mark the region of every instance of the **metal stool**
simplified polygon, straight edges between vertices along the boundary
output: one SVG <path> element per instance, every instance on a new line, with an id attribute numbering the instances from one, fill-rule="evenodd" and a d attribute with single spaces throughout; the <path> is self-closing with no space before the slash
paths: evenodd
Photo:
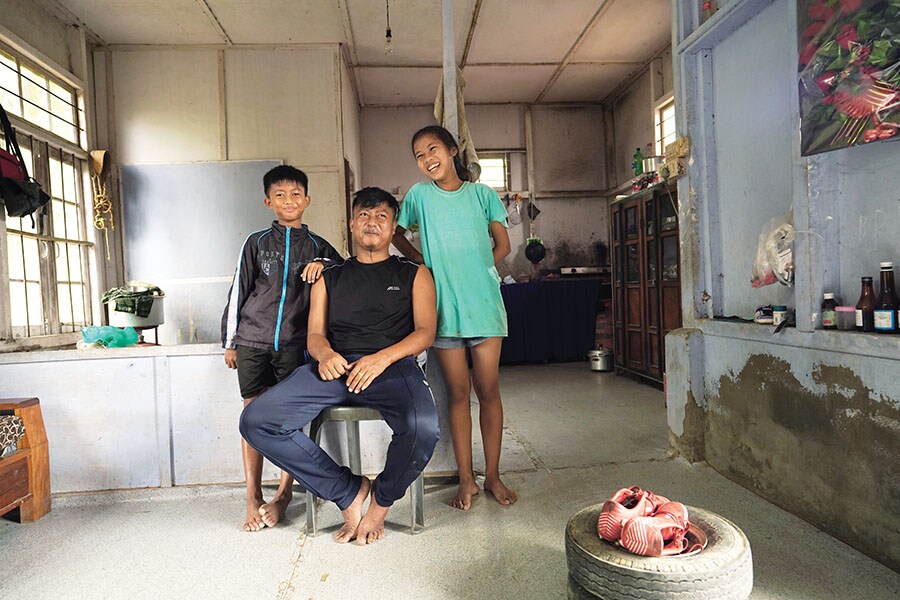
<path id="1" fill-rule="evenodd" d="M 361 459 L 359 425 L 359 421 L 384 420 L 381 415 L 376 409 L 354 406 L 335 406 L 323 410 L 311 423 L 309 436 L 318 444 L 320 443 L 322 426 L 326 423 L 332 421 L 345 421 L 348 443 L 349 465 L 352 472 L 357 475 L 361 475 Z M 417 534 L 423 530 L 425 525 L 424 508 L 424 476 L 421 472 L 411 486 L 412 516 L 410 533 Z M 307 490 L 306 495 L 307 517 L 307 535 L 317 535 L 316 497 L 311 491 Z"/>

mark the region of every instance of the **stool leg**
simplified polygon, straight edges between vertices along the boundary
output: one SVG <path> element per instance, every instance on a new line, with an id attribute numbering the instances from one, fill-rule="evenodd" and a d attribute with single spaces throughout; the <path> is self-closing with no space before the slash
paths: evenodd
<path id="1" fill-rule="evenodd" d="M 307 489 L 306 494 L 306 512 L 307 536 L 317 536 L 317 499 L 311 491 Z M 319 444 L 321 434 L 321 428 L 323 424 L 317 416 L 310 425 L 309 437 Z"/>
<path id="2" fill-rule="evenodd" d="M 425 525 L 425 518 L 424 509 L 425 505 L 424 494 L 424 474 L 422 472 L 413 483 L 410 490 L 412 507 L 412 515 L 411 534 L 417 534 L 423 532 Z"/>
<path id="3" fill-rule="evenodd" d="M 346 424 L 346 430 L 348 441 L 348 449 L 350 468 L 353 473 L 357 475 L 361 475 L 361 454 L 360 441 L 359 422 L 354 420 L 349 420 L 345 422 Z"/>

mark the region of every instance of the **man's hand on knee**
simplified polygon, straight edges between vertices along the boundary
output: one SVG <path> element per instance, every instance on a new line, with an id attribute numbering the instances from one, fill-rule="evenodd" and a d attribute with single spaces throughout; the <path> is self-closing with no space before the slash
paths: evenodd
<path id="1" fill-rule="evenodd" d="M 330 356 L 319 362 L 318 369 L 320 377 L 325 381 L 331 381 L 339 378 L 346 374 L 350 367 L 346 359 L 336 352 L 332 352 Z"/>
<path id="2" fill-rule="evenodd" d="M 347 387 L 353 393 L 359 393 L 367 388 L 392 362 L 389 358 L 380 353 L 376 353 L 362 357 L 353 363 L 349 365 L 350 371 L 347 380 Z"/>

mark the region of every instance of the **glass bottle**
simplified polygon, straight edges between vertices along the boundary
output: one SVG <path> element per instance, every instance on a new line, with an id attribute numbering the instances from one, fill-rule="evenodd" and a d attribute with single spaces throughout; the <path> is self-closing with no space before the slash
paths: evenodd
<path id="1" fill-rule="evenodd" d="M 824 299 L 821 306 L 822 314 L 822 325 L 823 329 L 837 329 L 836 314 L 836 309 L 837 303 L 835 300 L 833 293 L 824 293 L 823 297 Z"/>
<path id="2" fill-rule="evenodd" d="M 861 277 L 861 294 L 858 302 L 856 306 L 856 327 L 857 331 L 868 332 L 872 332 L 876 329 L 874 323 L 875 297 L 873 287 L 873 277 Z"/>
<path id="3" fill-rule="evenodd" d="M 875 306 L 874 315 L 874 323 L 875 331 L 879 333 L 893 333 L 896 331 L 897 317 L 897 303 L 894 288 L 894 278 L 893 265 L 892 261 L 880 262 L 880 294 Z"/>

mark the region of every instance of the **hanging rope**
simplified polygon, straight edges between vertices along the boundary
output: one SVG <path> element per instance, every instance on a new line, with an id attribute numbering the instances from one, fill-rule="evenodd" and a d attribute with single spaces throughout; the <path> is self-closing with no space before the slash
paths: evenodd
<path id="1" fill-rule="evenodd" d="M 94 215 L 93 224 L 96 229 L 104 233 L 107 260 L 111 259 L 108 233 L 110 229 L 115 230 L 112 208 L 107 192 L 106 178 L 109 170 L 109 160 L 108 153 L 102 150 L 90 151 L 89 165 L 93 196 L 92 206 Z"/>

